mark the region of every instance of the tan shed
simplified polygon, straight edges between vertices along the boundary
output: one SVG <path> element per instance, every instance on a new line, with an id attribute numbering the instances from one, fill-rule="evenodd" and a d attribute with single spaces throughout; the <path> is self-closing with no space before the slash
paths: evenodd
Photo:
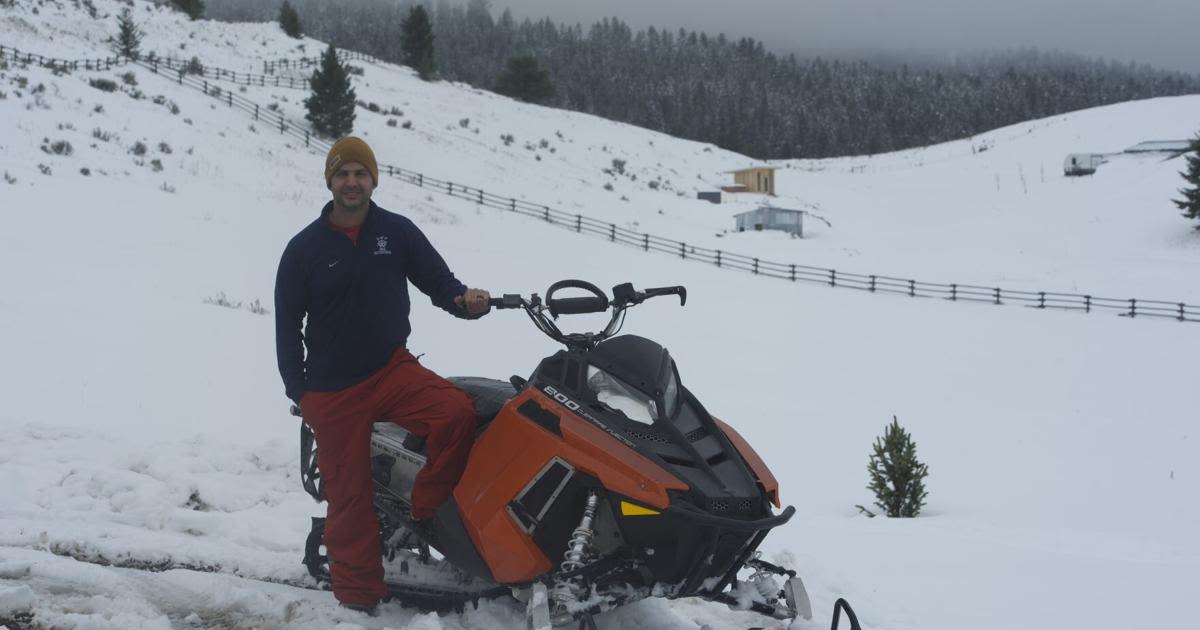
<path id="1" fill-rule="evenodd" d="M 745 187 L 736 192 L 748 192 L 775 195 L 775 167 L 760 166 L 736 170 L 727 172 L 734 174 L 735 184 Z"/>

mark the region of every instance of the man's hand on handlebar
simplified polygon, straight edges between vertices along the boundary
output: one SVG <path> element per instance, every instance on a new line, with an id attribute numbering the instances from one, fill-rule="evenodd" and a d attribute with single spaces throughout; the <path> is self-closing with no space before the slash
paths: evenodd
<path id="1" fill-rule="evenodd" d="M 465 309 L 469 315 L 478 316 L 488 313 L 491 307 L 489 303 L 490 295 L 486 290 L 470 288 L 463 295 L 459 296 L 454 299 L 455 304 Z"/>

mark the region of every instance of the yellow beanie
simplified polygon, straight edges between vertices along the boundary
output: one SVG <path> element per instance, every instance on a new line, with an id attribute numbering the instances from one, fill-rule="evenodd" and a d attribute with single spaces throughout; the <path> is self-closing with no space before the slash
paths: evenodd
<path id="1" fill-rule="evenodd" d="M 325 166 L 325 177 L 327 186 L 331 186 L 332 177 L 341 165 L 356 162 L 362 164 L 371 174 L 374 184 L 378 186 L 378 167 L 374 153 L 364 140 L 353 136 L 346 136 L 335 142 L 327 155 Z"/>

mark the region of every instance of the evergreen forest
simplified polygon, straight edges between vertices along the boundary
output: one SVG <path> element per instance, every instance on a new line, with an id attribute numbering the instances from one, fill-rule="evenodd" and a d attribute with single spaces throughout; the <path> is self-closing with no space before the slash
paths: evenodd
<path id="1" fill-rule="evenodd" d="M 516 21 L 508 10 L 495 17 L 486 0 L 455 4 L 443 0 L 427 6 L 433 25 L 437 77 L 494 90 L 513 57 L 534 57 L 548 73 L 554 91 L 545 103 L 716 145 L 761 159 L 810 158 L 877 153 L 944 142 L 1023 121 L 1122 101 L 1200 92 L 1200 76 L 1064 53 L 1026 50 L 980 54 L 937 62 L 873 61 L 806 58 L 769 52 L 760 41 L 691 31 L 650 28 L 636 31 L 620 19 L 610 18 L 588 26 L 559 24 L 546 19 Z M 308 35 L 399 64 L 403 57 L 401 24 L 414 4 L 406 0 L 291 0 Z M 278 0 L 207 0 L 207 17 L 235 21 L 272 21 L 279 15 Z"/>

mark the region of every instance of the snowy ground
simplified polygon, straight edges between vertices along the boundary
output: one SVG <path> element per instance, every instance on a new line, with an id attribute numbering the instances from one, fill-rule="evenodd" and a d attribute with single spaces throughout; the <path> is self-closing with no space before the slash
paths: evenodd
<path id="1" fill-rule="evenodd" d="M 824 628 L 835 597 L 847 596 L 868 628 L 956 629 L 1189 627 L 1200 564 L 1200 488 L 1192 360 L 1200 351 L 1195 325 L 851 293 L 754 277 L 626 248 L 384 180 L 375 199 L 417 220 L 464 281 L 499 292 L 534 292 L 563 277 L 689 287 L 688 306 L 651 302 L 631 312 L 626 330 L 662 341 L 678 360 L 683 380 L 715 414 L 736 425 L 770 463 L 798 516 L 766 541 L 768 555 L 796 566 L 810 588 L 818 618 L 793 629 Z M 521 628 L 520 611 L 496 602 L 458 616 L 417 615 L 389 604 L 376 620 L 339 610 L 328 593 L 308 590 L 300 560 L 309 517 L 322 512 L 298 487 L 296 433 L 275 367 L 272 318 L 248 309 L 256 299 L 269 309 L 276 263 L 285 241 L 311 219 L 327 195 L 320 183 L 321 158 L 188 89 L 135 67 L 131 86 L 114 71 L 65 73 L 10 63 L 0 74 L 0 168 L 13 183 L 0 182 L 0 347 L 4 405 L 0 420 L 0 622 L 54 628 Z M 458 85 L 421 83 L 404 70 L 362 63 L 358 98 L 402 110 L 410 131 L 360 107 L 359 126 L 384 162 L 670 237 L 770 259 L 947 281 L 1199 302 L 1200 238 L 1168 203 L 1181 183 L 1182 160 L 1115 158 L 1090 179 L 1063 179 L 1058 166 L 1068 151 L 1117 151 L 1142 140 L 1186 138 L 1200 127 L 1200 96 L 1122 104 L 1033 122 L 930 148 L 881 156 L 781 163 L 779 204 L 810 208 L 831 220 L 802 241 L 773 234 L 725 234 L 739 205 L 714 206 L 691 199 L 751 160 L 718 149 L 576 114 L 526 106 Z M 517 314 L 499 313 L 465 324 L 416 301 L 412 346 L 441 374 L 524 375 L 553 348 Z M 262 60 L 316 54 L 322 44 L 309 40 L 301 51 L 272 25 L 193 23 L 135 1 L 151 50 L 234 70 L 260 72 Z M 894 413 L 913 434 L 930 469 L 928 510 L 917 520 L 867 519 L 853 505 L 870 503 L 865 467 L 870 445 Z M 102 56 L 120 2 L 95 0 L 104 20 L 93 21 L 72 2 L 19 2 L 0 10 L 0 44 L 63 58 Z M 604 628 L 773 627 L 760 619 L 708 603 L 647 601 L 599 619 Z M 249 87 L 243 96 L 301 117 L 303 92 Z M 87 85 L 94 77 L 114 78 L 123 88 L 112 94 Z M 52 154 L 58 140 L 71 142 L 72 155 Z M 605 173 L 623 158 L 627 175 Z M 240 309 L 208 304 L 223 295 Z"/>

